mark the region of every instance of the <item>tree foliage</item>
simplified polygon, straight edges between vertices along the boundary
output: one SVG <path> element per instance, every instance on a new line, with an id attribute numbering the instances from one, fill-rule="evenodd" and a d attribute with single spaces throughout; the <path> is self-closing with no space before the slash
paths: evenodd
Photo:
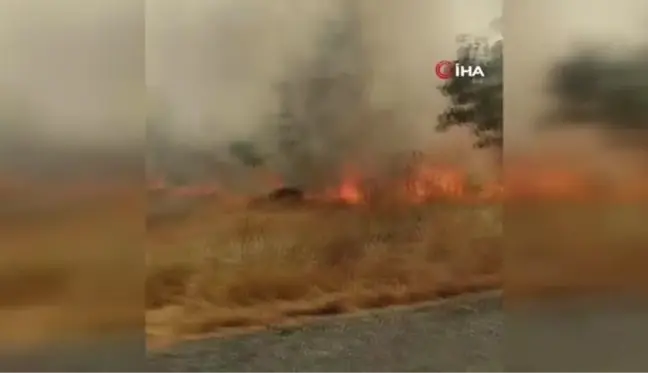
<path id="1" fill-rule="evenodd" d="M 477 147 L 502 146 L 503 137 L 503 42 L 489 43 L 486 39 L 464 36 L 459 39 L 460 45 L 454 62 L 463 65 L 478 65 L 483 67 L 485 78 L 452 78 L 439 87 L 440 92 L 450 100 L 450 105 L 438 118 L 437 130 L 444 131 L 453 127 L 460 126 L 469 128 L 477 139 L 475 144 Z"/>
<path id="2" fill-rule="evenodd" d="M 548 75 L 548 91 L 556 101 L 541 124 L 542 128 L 561 128 L 579 126 L 595 126 L 604 130 L 612 144 L 635 147 L 643 149 L 648 149 L 648 139 L 644 131 L 648 130 L 648 47 L 638 48 L 624 55 L 604 55 L 605 46 L 591 46 L 577 51 L 570 56 L 557 62 Z"/>
<path id="3" fill-rule="evenodd" d="M 547 91 L 555 103 L 545 114 L 540 123 L 540 128 L 563 128 L 573 126 L 597 126 L 606 130 L 612 140 L 619 144 L 648 148 L 648 139 L 639 133 L 648 130 L 648 47 L 638 48 L 623 55 L 606 54 L 607 48 L 598 45 L 579 49 L 567 57 L 556 62 L 547 75 Z M 456 62 L 467 65 L 479 63 L 485 66 L 486 79 L 450 79 L 440 87 L 441 93 L 450 99 L 450 106 L 440 115 L 437 129 L 442 131 L 455 126 L 468 127 L 477 137 L 476 146 L 502 145 L 503 73 L 502 66 L 503 58 L 501 41 L 491 45 L 484 40 L 464 37 L 460 41 Z"/>
<path id="4" fill-rule="evenodd" d="M 639 50 L 625 56 L 607 57 L 600 52 L 606 49 L 604 47 L 583 49 L 556 64 L 549 73 L 549 91 L 557 101 L 551 113 L 552 123 L 569 124 L 598 124 L 612 130 L 623 129 L 648 129 L 648 48 Z"/>

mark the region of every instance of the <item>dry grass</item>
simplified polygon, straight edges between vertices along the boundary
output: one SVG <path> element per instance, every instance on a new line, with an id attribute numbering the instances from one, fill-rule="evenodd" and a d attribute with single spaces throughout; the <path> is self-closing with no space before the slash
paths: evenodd
<path id="1" fill-rule="evenodd" d="M 1 194 L 0 235 L 2 242 L 0 255 L 0 348 L 21 348 L 53 340 L 83 337 L 112 330 L 139 329 L 142 324 L 142 273 L 144 266 L 141 249 L 143 228 L 141 220 L 144 196 L 140 188 L 127 187 L 114 189 L 109 192 L 82 197 L 64 192 L 49 184 L 48 188 L 36 187 L 31 190 L 22 189 L 19 193 Z"/>
<path id="2" fill-rule="evenodd" d="M 507 301 L 542 296 L 571 296 L 596 292 L 644 292 L 648 279 L 645 269 L 648 258 L 648 232 L 645 228 L 648 206 L 640 201 L 629 203 L 587 200 L 571 201 L 564 198 L 531 198 L 536 201 L 510 200 L 503 204 L 456 204 L 444 202 L 418 206 L 392 205 L 370 208 L 366 206 L 302 206 L 266 208 L 229 208 L 211 201 L 202 201 L 197 207 L 151 225 L 148 236 L 147 321 L 150 335 L 169 338 L 215 332 L 225 333 L 247 327 L 286 322 L 291 319 L 356 311 L 360 309 L 411 303 L 462 292 L 504 285 Z"/>
<path id="3" fill-rule="evenodd" d="M 648 203 L 639 201 L 625 204 L 600 201 L 595 202 L 541 203 L 519 205 L 508 204 L 505 211 L 506 241 L 506 275 L 505 288 L 507 299 L 511 300 L 542 296 L 571 296 L 595 292 L 632 293 L 645 295 L 648 282 L 648 273 L 645 269 L 648 262 L 648 231 L 645 226 L 648 219 Z"/>
<path id="4" fill-rule="evenodd" d="M 149 227 L 146 289 L 147 321 L 150 333 L 160 335 L 196 334 L 284 321 L 288 318 L 340 313 L 360 309 L 415 302 L 465 291 L 498 286 L 501 269 L 501 208 L 491 205 L 457 205 L 442 203 L 414 206 L 311 206 L 240 208 L 228 208 L 215 202 L 204 201 L 200 207 L 177 215 L 172 219 L 158 219 Z"/>
<path id="5" fill-rule="evenodd" d="M 156 337 L 172 337 L 233 330 L 303 318 L 420 301 L 466 291 L 505 284 L 507 299 L 542 294 L 571 294 L 587 291 L 645 291 L 648 233 L 645 228 L 648 204 L 564 203 L 464 205 L 441 202 L 419 206 L 389 205 L 372 207 L 322 205 L 245 207 L 225 205 L 209 199 L 192 201 L 176 200 L 156 212 L 164 219 L 151 219 L 146 240 L 146 320 L 149 333 Z M 0 263 L 0 344 L 12 344 L 141 326 L 142 236 L 143 195 L 134 189 L 90 201 L 63 204 L 34 213 L 17 214 L 15 209 L 3 217 L 0 229 L 3 245 Z M 23 202 L 12 196 L 13 207 L 38 202 L 26 195 Z M 506 257 L 506 272 L 501 265 Z M 51 198 L 38 192 L 39 198 Z"/>

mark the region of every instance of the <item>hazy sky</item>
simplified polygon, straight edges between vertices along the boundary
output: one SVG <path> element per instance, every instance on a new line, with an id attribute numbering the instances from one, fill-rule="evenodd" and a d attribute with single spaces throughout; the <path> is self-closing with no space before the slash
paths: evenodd
<path id="1" fill-rule="evenodd" d="M 152 89 L 163 93 L 176 115 L 175 126 L 188 140 L 240 135 L 254 129 L 260 118 L 277 105 L 270 84 L 280 79 L 294 62 L 308 59 L 313 53 L 313 42 L 325 21 L 335 15 L 336 1 L 254 0 L 153 0 L 147 2 L 128 0 L 1 0 L 0 29 L 0 96 L 29 102 L 46 119 L 41 125 L 42 130 L 75 141 L 114 141 L 141 136 L 143 128 L 145 77 Z M 372 0 L 364 2 L 364 12 L 376 45 L 377 85 L 393 97 L 412 104 L 412 115 L 422 121 L 431 115 L 415 108 L 429 104 L 437 112 L 444 104 L 435 94 L 431 61 L 453 56 L 455 34 L 464 32 L 485 34 L 491 20 L 504 12 L 504 33 L 507 39 L 506 56 L 506 128 L 509 135 L 523 132 L 543 105 L 540 93 L 542 74 L 548 62 L 567 50 L 570 44 L 588 36 L 619 47 L 645 40 L 648 3 L 643 0 L 480 0 Z"/>
<path id="2" fill-rule="evenodd" d="M 174 123 L 179 135 L 193 141 L 241 135 L 254 130 L 261 118 L 277 106 L 271 85 L 281 79 L 292 64 L 312 58 L 315 41 L 322 25 L 335 15 L 337 1 L 301 0 L 154 0 L 148 1 L 118 0 L 1 0 L 0 29 L 0 96 L 28 103 L 44 119 L 38 128 L 54 138 L 63 138 L 73 142 L 114 142 L 143 136 L 145 80 L 153 92 L 161 92 L 176 115 Z M 432 114 L 415 108 L 430 104 L 437 112 L 442 104 L 436 94 L 432 65 L 436 60 L 453 56 L 455 34 L 464 32 L 487 33 L 489 21 L 501 14 L 501 0 L 409 0 L 405 1 L 372 0 L 362 3 L 368 27 L 378 41 L 374 52 L 377 60 L 376 84 L 391 96 L 391 100 L 409 101 L 417 121 L 427 121 Z"/>
<path id="3" fill-rule="evenodd" d="M 147 3 L 147 83 L 165 96 L 177 117 L 177 130 L 194 141 L 214 137 L 242 136 L 258 127 L 262 117 L 276 108 L 276 97 L 272 90 L 272 84 L 280 81 L 294 64 L 313 56 L 315 43 L 324 24 L 336 14 L 338 2 L 279 0 L 268 2 L 257 0 L 184 0 L 156 0 Z M 443 104 L 435 88 L 438 82 L 433 74 L 433 65 L 437 60 L 454 57 L 456 34 L 465 32 L 483 34 L 489 33 L 489 23 L 501 14 L 501 0 L 472 1 L 468 0 L 410 0 L 405 1 L 371 0 L 361 2 L 366 37 L 372 41 L 371 53 L 375 63 L 374 70 L 375 88 L 391 97 L 387 101 L 406 101 L 411 107 L 413 117 L 429 130 L 434 127 L 430 123 Z M 421 106 L 428 106 L 423 114 Z"/>
<path id="4" fill-rule="evenodd" d="M 534 123 L 546 107 L 546 100 L 542 92 L 545 74 L 550 62 L 562 55 L 568 55 L 576 42 L 591 41 L 604 43 L 606 51 L 614 53 L 627 47 L 648 41 L 648 2 L 640 0 L 516 0 L 504 2 L 504 34 L 506 39 L 505 54 L 505 104 L 504 123 L 506 143 L 512 146 L 523 139 L 528 139 Z"/>
<path id="5" fill-rule="evenodd" d="M 0 95 L 29 103 L 44 120 L 39 125 L 39 131 L 45 131 L 53 138 L 65 138 L 72 142 L 82 141 L 112 143 L 143 136 L 144 60 L 144 15 L 142 2 L 130 0 L 1 0 L 0 21 Z"/>

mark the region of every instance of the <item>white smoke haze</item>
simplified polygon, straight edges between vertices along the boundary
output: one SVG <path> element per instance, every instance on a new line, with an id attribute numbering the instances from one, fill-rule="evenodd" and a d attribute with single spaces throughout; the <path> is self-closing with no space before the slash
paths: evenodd
<path id="1" fill-rule="evenodd" d="M 434 73 L 434 65 L 438 60 L 454 58 L 457 49 L 456 36 L 463 33 L 490 36 L 492 21 L 501 16 L 502 1 L 493 0 L 478 2 L 441 0 L 375 1 L 368 0 L 346 1 L 246 0 L 240 1 L 158 0 L 147 2 L 146 62 L 147 86 L 151 94 L 158 96 L 170 112 L 172 132 L 176 141 L 204 148 L 273 131 L 271 118 L 280 112 L 281 97 L 276 88 L 279 83 L 314 74 L 307 70 L 323 58 L 322 39 L 335 27 L 343 27 L 345 17 L 355 16 L 360 48 L 355 52 L 331 53 L 327 69 L 359 76 L 367 83 L 361 106 L 350 110 L 344 99 L 331 100 L 327 109 L 334 118 L 326 127 L 337 136 L 345 137 L 345 150 L 325 143 L 326 152 L 355 153 L 354 158 L 377 161 L 381 154 L 402 150 L 460 148 L 471 154 L 472 139 L 462 133 L 439 134 L 435 132 L 436 117 L 448 102 L 436 90 L 440 82 Z M 296 95 L 294 106 L 303 106 L 303 96 Z"/>
<path id="2" fill-rule="evenodd" d="M 269 118 L 278 113 L 279 103 L 276 86 L 316 60 L 321 52 L 319 42 L 332 21 L 341 19 L 352 1 L 238 0 L 134 1 L 64 0 L 53 2 L 33 0 L 5 0 L 0 18 L 0 89 L 4 120 L 0 129 L 7 139 L 20 135 L 34 141 L 55 143 L 65 147 L 110 148 L 127 144 L 141 144 L 144 139 L 145 96 L 147 91 L 163 105 L 175 141 L 191 147 L 207 148 L 268 131 Z M 435 88 L 439 83 L 432 70 L 435 61 L 454 57 L 456 35 L 461 33 L 488 34 L 491 21 L 501 15 L 501 1 L 492 0 L 479 2 L 441 0 L 437 1 L 411 0 L 402 2 L 357 0 L 355 4 L 362 31 L 364 62 L 360 64 L 368 83 L 367 101 L 377 113 L 363 119 L 374 144 L 364 146 L 376 150 L 442 147 L 448 144 L 468 148 L 471 140 L 462 134 L 436 134 L 434 128 L 436 115 L 447 104 Z"/>
<path id="3" fill-rule="evenodd" d="M 4 0 L 0 20 L 0 101 L 5 118 L 34 116 L 28 125 L 15 126 L 19 120 L 3 120 L 0 131 L 6 139 L 17 131 L 66 145 L 110 146 L 143 140 L 145 88 L 161 97 L 172 115 L 171 126 L 178 141 L 189 144 L 209 146 L 256 134 L 268 127 L 267 117 L 277 113 L 279 98 L 274 87 L 301 66 L 307 66 L 318 54 L 317 42 L 332 19 L 339 19 L 346 1 L 237 0 L 158 0 L 142 3 L 129 0 L 58 0 L 54 2 L 34 0 Z M 611 54 L 646 41 L 645 22 L 648 7 L 642 0 L 604 0 L 495 1 L 359 0 L 358 5 L 371 88 L 368 97 L 377 110 L 389 110 L 395 124 L 375 125 L 392 129 L 376 145 L 403 147 L 440 147 L 457 142 L 468 147 L 470 140 L 462 134 L 436 134 L 433 129 L 436 115 L 447 103 L 438 93 L 432 67 L 434 61 L 454 57 L 457 33 L 490 34 L 490 22 L 504 13 L 503 31 L 507 36 L 506 64 L 505 133 L 506 149 L 524 148 L 539 141 L 533 127 L 548 101 L 542 90 L 544 72 L 558 56 L 569 54 L 574 44 L 589 38 L 607 43 Z"/>
<path id="4" fill-rule="evenodd" d="M 580 167 L 600 167 L 613 174 L 619 174 L 623 168 L 637 169 L 646 165 L 636 164 L 646 157 L 638 156 L 635 149 L 628 147 L 610 147 L 609 134 L 601 130 L 598 122 L 577 130 L 561 130 L 543 134 L 536 131 L 537 126 L 552 104 L 552 99 L 545 90 L 547 72 L 555 62 L 573 54 L 577 47 L 589 44 L 600 45 L 599 52 L 609 56 L 618 56 L 632 49 L 646 45 L 648 37 L 645 21 L 648 14 L 648 4 L 638 0 L 593 0 L 541 1 L 523 0 L 504 2 L 504 31 L 506 38 L 504 74 L 505 78 L 504 115 L 505 149 L 508 155 L 507 159 L 523 154 L 546 155 L 551 153 L 555 156 L 561 154 L 573 160 Z"/>
<path id="5" fill-rule="evenodd" d="M 174 114 L 174 134 L 190 141 L 232 139 L 250 134 L 263 120 L 265 115 L 275 110 L 277 99 L 273 84 L 280 82 L 297 62 L 306 60 L 313 52 L 313 41 L 323 21 L 331 16 L 333 2 L 315 2 L 283 1 L 273 2 L 251 1 L 211 1 L 191 0 L 184 2 L 162 0 L 147 2 L 146 62 L 147 86 L 167 99 Z"/>
<path id="6" fill-rule="evenodd" d="M 39 119 L 30 124 L 2 122 L 0 133 L 13 127 L 29 125 L 31 134 L 64 145 L 113 146 L 136 143 L 141 144 L 143 139 L 144 91 L 144 16 L 142 2 L 127 0 L 104 1 L 98 0 L 63 0 L 51 1 L 29 0 L 3 0 L 0 15 L 0 88 L 4 108 L 14 107 L 14 111 L 28 111 Z"/>
<path id="7" fill-rule="evenodd" d="M 546 75 L 550 67 L 560 58 L 571 55 L 578 46 L 584 43 L 601 43 L 605 49 L 601 51 L 609 54 L 622 53 L 632 47 L 643 45 L 648 41 L 648 34 L 644 24 L 648 13 L 648 4 L 639 0 L 622 0 L 618 1 L 604 0 L 570 0 L 566 1 L 552 0 L 540 2 L 528 0 L 506 2 L 504 8 L 504 31 L 507 41 L 505 53 L 505 125 L 507 145 L 513 147 L 516 143 L 524 139 L 531 140 L 535 139 L 534 125 L 547 107 L 549 98 L 545 94 L 544 87 Z"/>

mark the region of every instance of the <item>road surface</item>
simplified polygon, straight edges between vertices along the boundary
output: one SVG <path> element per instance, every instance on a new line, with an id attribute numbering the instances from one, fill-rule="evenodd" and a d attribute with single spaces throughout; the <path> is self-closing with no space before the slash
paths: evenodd
<path id="1" fill-rule="evenodd" d="M 461 297 L 434 304 L 378 310 L 361 314 L 327 318 L 294 327 L 273 328 L 267 331 L 227 338 L 213 338 L 182 343 L 160 352 L 150 353 L 144 366 L 144 335 L 115 336 L 92 343 L 50 346 L 23 356 L 0 357 L 0 371 L 199 371 L 648 371 L 648 315 L 645 304 L 635 299 L 561 300 L 524 309 L 512 307 L 507 300 L 504 313 L 500 293 L 487 293 Z"/>
<path id="2" fill-rule="evenodd" d="M 414 307 L 387 309 L 365 314 L 330 318 L 296 328 L 278 329 L 244 336 L 188 342 L 149 356 L 150 369 L 162 371 L 648 371 L 648 314 L 646 304 L 634 299 L 609 298 L 589 299 L 561 299 L 522 307 L 514 306 L 507 300 L 505 313 L 500 293 L 495 292 L 449 299 L 440 303 Z"/>
<path id="3" fill-rule="evenodd" d="M 441 371 L 501 371 L 500 347 L 502 324 L 501 302 L 499 296 L 487 294 L 477 298 L 469 297 L 461 301 L 450 301 L 445 304 L 381 310 L 364 314 L 335 317 L 310 323 L 299 327 L 290 327 L 230 338 L 187 342 L 163 352 L 150 355 L 151 369 L 162 371 Z"/>

